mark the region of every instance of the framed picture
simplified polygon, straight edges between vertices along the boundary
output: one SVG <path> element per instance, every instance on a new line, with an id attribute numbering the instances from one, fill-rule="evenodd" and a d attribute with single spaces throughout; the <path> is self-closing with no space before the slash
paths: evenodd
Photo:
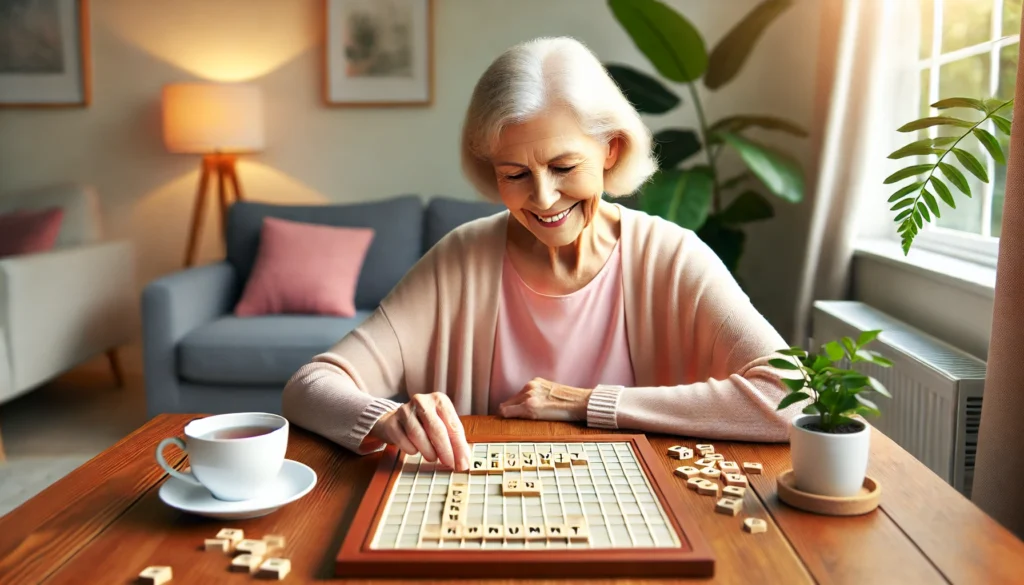
<path id="1" fill-rule="evenodd" d="M 88 0 L 0 0 L 0 107 L 80 107 L 89 105 L 91 97 L 91 57 L 90 53 Z"/>
<path id="2" fill-rule="evenodd" d="M 433 63 L 432 0 L 325 0 L 325 25 L 323 89 L 325 102 L 332 106 L 423 106 L 431 104 L 433 99 Z"/>

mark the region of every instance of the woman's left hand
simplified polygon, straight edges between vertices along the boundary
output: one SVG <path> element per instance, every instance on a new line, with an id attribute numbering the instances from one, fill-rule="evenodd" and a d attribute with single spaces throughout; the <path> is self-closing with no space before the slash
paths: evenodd
<path id="1" fill-rule="evenodd" d="M 572 421 L 586 419 L 588 401 L 593 390 L 571 387 L 540 378 L 534 378 L 517 394 L 499 406 L 499 414 L 504 418 L 515 418 L 539 420 Z"/>

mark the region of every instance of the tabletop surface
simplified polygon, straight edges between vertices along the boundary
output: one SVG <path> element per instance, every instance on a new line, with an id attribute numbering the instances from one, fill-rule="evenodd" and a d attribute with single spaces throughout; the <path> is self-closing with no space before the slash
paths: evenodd
<path id="1" fill-rule="evenodd" d="M 293 427 L 287 457 L 307 464 L 318 473 L 318 485 L 304 498 L 262 518 L 234 521 L 205 519 L 178 512 L 159 501 L 157 490 L 167 476 L 154 462 L 154 448 L 161 438 L 179 436 L 185 423 L 201 415 L 172 414 L 157 417 L 0 520 L 0 583 L 134 583 L 139 572 L 148 565 L 170 565 L 175 573 L 172 583 L 250 583 L 250 575 L 227 572 L 224 555 L 202 552 L 202 541 L 223 526 L 238 527 L 253 535 L 280 534 L 288 537 L 284 556 L 292 560 L 292 571 L 285 583 L 313 583 L 333 580 L 334 559 L 377 464 L 378 455 L 359 457 L 319 437 Z M 783 505 L 776 496 L 775 476 L 791 466 L 787 445 L 709 441 L 730 461 L 762 461 L 764 474 L 747 476 L 756 496 L 747 495 L 741 515 L 767 519 L 769 532 L 752 536 L 740 530 L 738 519 L 714 513 L 714 500 L 688 491 L 683 480 L 672 482 L 716 557 L 715 576 L 701 583 L 903 583 L 1024 583 L 1024 544 L 877 430 L 872 435 L 869 474 L 882 484 L 881 508 L 864 516 L 839 518 L 809 514 Z M 602 432 L 570 424 L 463 416 L 468 435 L 577 435 Z M 658 435 L 647 435 L 655 450 L 662 453 L 673 444 L 693 445 L 697 441 Z M 165 451 L 170 464 L 185 467 L 185 454 L 172 447 Z M 665 457 L 663 463 L 669 472 L 681 463 Z M 522 580 L 499 579 L 488 582 L 508 583 Z"/>

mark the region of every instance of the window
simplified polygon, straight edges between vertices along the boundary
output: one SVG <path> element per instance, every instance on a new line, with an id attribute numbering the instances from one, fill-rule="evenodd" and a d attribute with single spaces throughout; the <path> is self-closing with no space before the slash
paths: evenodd
<path id="1" fill-rule="evenodd" d="M 984 99 L 993 96 L 1005 99 L 1013 97 L 1017 65 L 1022 0 L 920 0 L 922 21 L 918 67 L 920 78 L 920 116 L 937 115 L 928 105 L 941 99 L 956 96 Z M 990 181 L 987 185 L 968 173 L 973 198 L 969 199 L 958 194 L 956 210 L 943 209 L 943 215 L 933 226 L 920 235 L 916 245 L 968 257 L 986 256 L 993 262 L 1001 228 L 1006 166 L 996 165 L 977 142 L 972 140 L 967 150 L 976 152 L 980 160 L 987 160 Z M 934 127 L 922 132 L 921 138 L 954 131 L 945 127 Z M 976 118 L 977 113 L 946 110 L 945 114 Z M 1008 149 L 1009 138 L 989 128 L 1001 141 L 1004 152 Z"/>

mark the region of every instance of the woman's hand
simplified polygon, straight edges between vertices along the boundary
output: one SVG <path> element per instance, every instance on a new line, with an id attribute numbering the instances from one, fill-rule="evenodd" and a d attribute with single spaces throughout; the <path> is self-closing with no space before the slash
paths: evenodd
<path id="1" fill-rule="evenodd" d="M 440 460 L 442 464 L 458 471 L 468 470 L 470 461 L 470 449 L 466 440 L 464 429 L 452 403 L 446 394 L 436 392 L 428 394 L 417 394 L 399 408 L 382 416 L 371 430 L 370 435 L 379 440 L 396 446 L 408 455 L 419 453 L 429 462 Z"/>
<path id="2" fill-rule="evenodd" d="M 540 378 L 534 378 L 517 394 L 499 406 L 499 414 L 505 418 L 516 418 L 540 420 L 571 421 L 586 419 L 587 407 L 592 390 L 572 387 L 556 383 Z"/>

